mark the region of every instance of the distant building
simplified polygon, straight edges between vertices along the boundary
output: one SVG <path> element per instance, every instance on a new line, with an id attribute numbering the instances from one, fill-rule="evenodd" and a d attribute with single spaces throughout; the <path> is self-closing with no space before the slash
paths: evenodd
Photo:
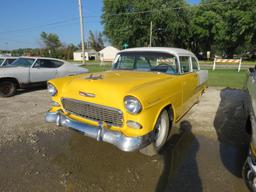
<path id="1" fill-rule="evenodd" d="M 100 51 L 99 50 L 100 56 L 100 60 L 101 62 L 110 61 L 112 62 L 114 59 L 116 55 L 120 50 L 119 50 L 116 48 L 112 46 L 108 46 L 106 47 Z"/>
<path id="2" fill-rule="evenodd" d="M 96 50 L 92 49 L 85 49 L 84 56 L 84 60 L 89 61 L 89 60 L 93 60 L 97 59 L 98 55 L 98 52 Z M 73 52 L 73 57 L 74 61 L 82 61 L 83 59 L 83 53 L 80 49 L 79 51 Z"/>

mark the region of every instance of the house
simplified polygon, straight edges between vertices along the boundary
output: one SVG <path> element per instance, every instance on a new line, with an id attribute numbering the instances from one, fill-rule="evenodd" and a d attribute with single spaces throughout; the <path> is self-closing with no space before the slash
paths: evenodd
<path id="1" fill-rule="evenodd" d="M 88 61 L 91 60 L 95 60 L 98 56 L 98 52 L 96 50 L 92 49 L 85 49 L 84 56 L 84 60 Z M 83 59 L 83 53 L 80 49 L 79 51 L 73 52 L 73 60 L 76 61 L 82 61 Z"/>
<path id="2" fill-rule="evenodd" d="M 116 55 L 120 50 L 119 50 L 116 48 L 112 46 L 108 46 L 106 47 L 100 51 L 99 50 L 100 56 L 100 61 L 103 62 L 110 61 L 111 63 L 114 59 Z"/>

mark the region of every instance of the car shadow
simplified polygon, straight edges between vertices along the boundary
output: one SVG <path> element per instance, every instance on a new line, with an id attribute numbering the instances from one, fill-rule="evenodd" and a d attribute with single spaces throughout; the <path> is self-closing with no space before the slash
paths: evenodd
<path id="1" fill-rule="evenodd" d="M 191 131 L 192 127 L 190 122 L 185 120 L 185 121 L 180 122 L 180 125 L 178 129 L 178 132 L 172 135 L 162 150 L 161 149 L 160 155 L 163 160 L 163 171 L 159 179 L 155 190 L 156 192 L 171 191 L 179 192 L 180 191 L 195 191 L 199 192 L 202 191 L 202 187 L 201 180 L 199 176 L 197 163 L 196 159 L 196 155 L 199 149 L 199 143 L 196 138 Z M 189 167 L 189 170 L 183 167 Z"/>
<path id="2" fill-rule="evenodd" d="M 248 145 L 250 141 L 250 137 L 246 131 L 246 122 L 248 115 L 245 107 L 248 101 L 248 94 L 244 91 L 237 89 L 223 88 L 220 93 L 221 100 L 214 120 L 214 126 L 218 137 L 220 148 L 220 154 L 221 160 L 226 169 L 234 175 L 238 177 L 242 177 L 241 173 L 242 167 L 247 155 L 248 151 Z"/>
<path id="3" fill-rule="evenodd" d="M 40 85 L 38 85 L 27 87 L 24 89 L 18 89 L 16 93 L 16 95 L 21 95 L 27 93 L 35 91 L 44 90 L 48 87 L 44 84 Z"/>

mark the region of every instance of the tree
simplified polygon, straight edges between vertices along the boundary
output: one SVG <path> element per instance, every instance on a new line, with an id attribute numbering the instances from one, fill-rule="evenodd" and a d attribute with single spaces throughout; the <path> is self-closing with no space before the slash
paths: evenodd
<path id="1" fill-rule="evenodd" d="M 61 47 L 62 45 L 61 41 L 60 40 L 58 35 L 53 33 L 49 33 L 43 32 L 40 34 L 41 40 L 42 40 L 44 44 L 46 49 L 48 49 L 49 55 L 57 57 L 56 53 L 56 49 Z"/>
<path id="2" fill-rule="evenodd" d="M 256 5 L 254 0 L 233 1 L 211 0 L 203 0 L 195 12 L 192 23 L 193 36 L 200 45 L 200 47 L 206 51 L 208 50 L 212 51 L 213 46 L 218 49 L 224 51 L 227 56 L 232 58 L 234 54 L 239 48 L 244 47 L 250 47 L 256 44 L 255 39 L 256 28 L 254 24 L 256 20 Z"/>
<path id="3" fill-rule="evenodd" d="M 97 33 L 99 32 L 95 32 L 93 33 L 90 29 L 89 34 L 89 38 L 88 43 L 90 44 L 91 48 L 96 49 L 94 50 L 99 51 L 103 49 L 104 48 L 103 35 L 101 32 Z"/>
<path id="4" fill-rule="evenodd" d="M 104 34 L 109 38 L 111 43 L 121 49 L 126 42 L 131 47 L 146 46 L 149 44 L 150 22 L 153 21 L 153 46 L 169 46 L 186 47 L 189 43 L 189 21 L 190 16 L 189 9 L 185 9 L 188 6 L 184 0 L 148 0 L 144 1 L 116 0 L 117 1 L 104 0 L 104 5 L 103 9 L 102 22 L 104 25 Z M 177 9 L 177 7 L 184 7 L 184 9 Z"/>

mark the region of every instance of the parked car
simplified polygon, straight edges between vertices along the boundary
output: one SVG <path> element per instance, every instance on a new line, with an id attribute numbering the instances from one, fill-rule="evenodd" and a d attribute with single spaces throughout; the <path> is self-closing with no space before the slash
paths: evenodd
<path id="1" fill-rule="evenodd" d="M 9 65 L 17 59 L 17 57 L 0 57 L 0 67 L 5 67 L 3 66 Z"/>
<path id="2" fill-rule="evenodd" d="M 118 53 L 113 64 L 113 69 L 105 72 L 85 74 L 76 76 L 55 79 L 48 82 L 48 90 L 52 97 L 52 106 L 46 115 L 46 121 L 54 123 L 80 131 L 84 135 L 112 144 L 124 151 L 134 151 L 138 150 L 147 155 L 153 155 L 157 153 L 166 142 L 173 123 L 178 121 L 198 100 L 207 87 L 208 71 L 202 71 L 199 66 L 198 61 L 194 54 L 187 50 L 175 48 L 157 48 L 139 48 L 127 49 Z"/>
<path id="3" fill-rule="evenodd" d="M 20 57 L 12 63 L 0 69 L 0 96 L 9 97 L 15 95 L 17 89 L 21 88 L 25 88 L 31 85 L 46 83 L 49 80 L 58 77 L 67 76 L 84 73 L 88 72 L 88 70 L 76 64 L 72 64 L 65 61 L 52 58 L 38 57 Z"/>
<path id="4" fill-rule="evenodd" d="M 256 68 L 250 68 L 248 71 L 247 78 L 245 86 L 249 94 L 249 105 L 245 105 L 247 106 L 246 108 L 247 110 L 246 114 L 249 114 L 249 123 L 247 123 L 247 128 L 249 128 L 248 133 L 251 134 L 251 142 L 249 146 L 249 151 L 247 159 L 244 165 L 242 174 L 245 181 L 250 190 L 256 192 L 256 115 L 255 117 L 256 111 Z"/>

